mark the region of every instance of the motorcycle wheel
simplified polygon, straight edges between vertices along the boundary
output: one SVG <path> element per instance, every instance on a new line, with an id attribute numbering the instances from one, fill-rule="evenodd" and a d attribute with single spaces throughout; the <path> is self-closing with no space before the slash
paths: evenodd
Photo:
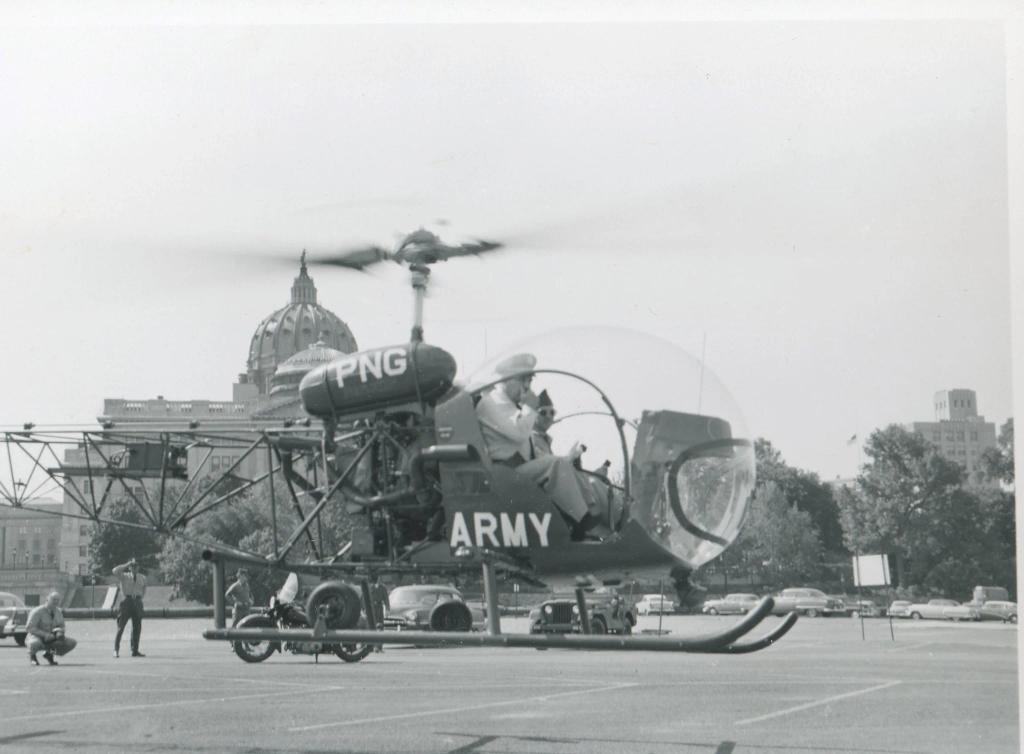
<path id="1" fill-rule="evenodd" d="M 348 663 L 353 663 L 358 662 L 368 656 L 373 650 L 373 645 L 369 644 L 348 644 L 344 645 L 337 645 L 333 647 L 335 653 L 339 658 Z"/>
<path id="2" fill-rule="evenodd" d="M 261 663 L 271 656 L 277 647 L 275 642 L 267 640 L 259 642 L 248 642 L 238 641 L 232 642 L 233 650 L 239 658 L 248 663 Z M 275 628 L 274 623 L 267 617 L 260 615 L 255 615 L 242 619 L 238 624 L 237 628 Z"/>

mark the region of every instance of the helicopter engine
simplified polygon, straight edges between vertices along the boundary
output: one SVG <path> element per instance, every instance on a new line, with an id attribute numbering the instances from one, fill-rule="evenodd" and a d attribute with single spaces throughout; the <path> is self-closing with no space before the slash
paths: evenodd
<path id="1" fill-rule="evenodd" d="M 452 387 L 456 370 L 455 360 L 447 351 L 420 341 L 348 354 L 312 371 L 301 381 L 300 392 L 307 412 L 322 419 L 332 428 L 330 471 L 353 519 L 351 555 L 356 558 L 388 556 L 411 542 L 439 538 L 444 523 L 436 461 L 463 457 L 472 452 L 464 447 L 437 445 L 433 419 L 434 404 Z"/>

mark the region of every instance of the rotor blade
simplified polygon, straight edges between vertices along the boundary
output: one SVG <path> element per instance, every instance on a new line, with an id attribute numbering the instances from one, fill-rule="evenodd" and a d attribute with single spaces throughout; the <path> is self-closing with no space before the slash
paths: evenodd
<path id="1" fill-rule="evenodd" d="M 318 266 L 335 266 L 362 271 L 367 267 L 391 259 L 391 253 L 377 245 L 345 251 L 337 254 L 312 256 L 308 258 L 308 264 Z"/>
<path id="2" fill-rule="evenodd" d="M 479 255 L 486 252 L 497 250 L 504 248 L 504 243 L 482 240 L 479 239 L 472 242 L 459 245 L 460 246 L 443 246 L 438 249 L 440 259 L 447 259 L 455 257 L 474 255 Z"/>

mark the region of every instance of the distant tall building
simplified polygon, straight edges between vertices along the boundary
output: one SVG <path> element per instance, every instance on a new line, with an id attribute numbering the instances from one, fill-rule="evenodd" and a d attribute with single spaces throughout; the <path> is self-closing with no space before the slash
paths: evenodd
<path id="1" fill-rule="evenodd" d="M 934 397 L 935 422 L 914 422 L 909 425 L 910 429 L 920 434 L 939 448 L 943 456 L 965 467 L 972 482 L 983 482 L 983 475 L 980 469 L 980 457 L 986 448 L 997 446 L 995 423 L 986 421 L 978 412 L 975 390 L 963 389 L 952 389 L 937 392 Z"/>
<path id="2" fill-rule="evenodd" d="M 46 499 L 31 499 L 24 502 L 27 509 L 0 505 L 0 591 L 14 592 L 29 605 L 39 605 L 49 591 L 66 587 L 66 580 L 61 571 L 59 544 L 61 537 L 60 503 Z"/>

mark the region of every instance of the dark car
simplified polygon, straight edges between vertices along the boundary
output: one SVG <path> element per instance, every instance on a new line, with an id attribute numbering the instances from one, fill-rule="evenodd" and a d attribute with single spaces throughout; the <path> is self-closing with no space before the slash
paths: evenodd
<path id="1" fill-rule="evenodd" d="M 773 615 L 783 615 L 790 612 L 795 612 L 810 617 L 816 617 L 841 612 L 844 606 L 841 600 L 829 597 L 823 592 L 817 589 L 804 587 L 785 589 L 774 597 Z"/>
<path id="2" fill-rule="evenodd" d="M 596 634 L 610 633 L 627 635 L 632 633 L 632 629 L 636 622 L 636 607 L 630 601 L 613 591 L 600 591 L 587 595 L 587 604 L 591 633 Z M 566 597 L 547 600 L 530 612 L 530 633 L 580 633 L 582 629 L 578 605 L 575 599 Z"/>
<path id="3" fill-rule="evenodd" d="M 389 606 L 384 619 L 384 628 L 406 630 L 469 631 L 476 624 L 482 623 L 482 615 L 476 616 L 467 604 L 459 590 L 451 586 L 437 585 L 412 585 L 397 587 L 389 593 Z"/>
<path id="4" fill-rule="evenodd" d="M 28 609 L 20 598 L 13 594 L 0 591 L 0 638 L 12 637 L 19 646 L 25 646 L 27 634 Z"/>
<path id="5" fill-rule="evenodd" d="M 1017 604 L 1013 602 L 1000 600 L 988 600 L 978 608 L 981 621 L 988 621 L 999 620 L 1003 622 L 1017 623 Z"/>

